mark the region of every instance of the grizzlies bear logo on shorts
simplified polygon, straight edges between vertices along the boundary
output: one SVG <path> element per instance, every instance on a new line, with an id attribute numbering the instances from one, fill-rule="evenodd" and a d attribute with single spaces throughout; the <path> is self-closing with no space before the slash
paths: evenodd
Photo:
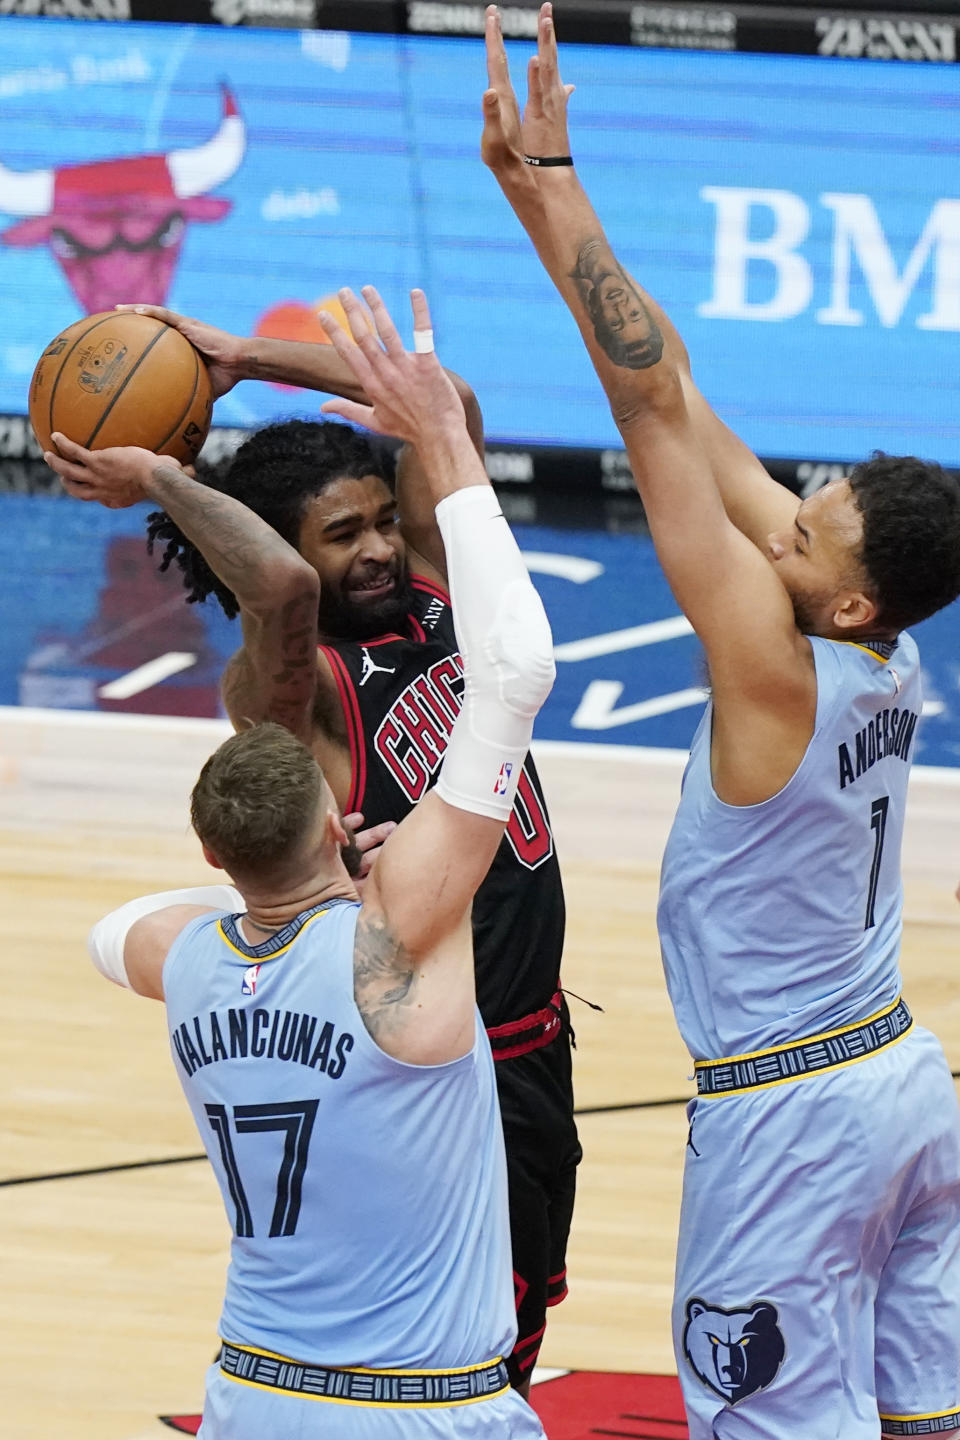
<path id="1" fill-rule="evenodd" d="M 725 1310 L 695 1298 L 690 1300 L 686 1309 L 687 1320 L 683 1338 L 684 1351 L 690 1364 L 701 1380 L 712 1390 L 731 1405 L 770 1385 L 778 1372 L 785 1354 L 785 1342 L 777 1323 L 779 1313 L 771 1303 L 760 1302 L 747 1309 Z"/>

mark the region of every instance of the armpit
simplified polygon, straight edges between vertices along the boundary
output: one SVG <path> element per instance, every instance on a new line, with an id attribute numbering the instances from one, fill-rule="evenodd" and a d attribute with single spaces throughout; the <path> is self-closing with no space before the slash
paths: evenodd
<path id="1" fill-rule="evenodd" d="M 221 680 L 221 697 L 228 716 L 235 730 L 241 728 L 245 722 L 257 723 L 263 717 L 259 713 L 251 669 L 242 649 L 228 661 Z"/>
<path id="2" fill-rule="evenodd" d="M 415 971 L 409 955 L 393 936 L 385 919 L 362 912 L 356 930 L 354 957 L 354 994 L 357 1005 L 369 1034 L 379 1043 L 407 1019 L 416 992 Z"/>
<path id="3" fill-rule="evenodd" d="M 341 697 L 328 663 L 322 655 L 318 653 L 317 670 L 317 680 L 313 709 L 313 722 L 315 730 L 323 737 L 345 750 L 348 744 L 348 735 Z"/>

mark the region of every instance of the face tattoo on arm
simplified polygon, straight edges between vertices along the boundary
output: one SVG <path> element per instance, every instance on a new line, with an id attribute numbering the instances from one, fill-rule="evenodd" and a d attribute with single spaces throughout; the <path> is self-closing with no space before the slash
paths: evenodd
<path id="1" fill-rule="evenodd" d="M 647 369 L 659 362 L 663 354 L 664 339 L 638 288 L 616 259 L 604 236 L 598 235 L 585 240 L 579 251 L 576 266 L 569 274 L 576 284 L 579 296 L 590 317 L 597 342 L 615 365 L 637 370 Z"/>

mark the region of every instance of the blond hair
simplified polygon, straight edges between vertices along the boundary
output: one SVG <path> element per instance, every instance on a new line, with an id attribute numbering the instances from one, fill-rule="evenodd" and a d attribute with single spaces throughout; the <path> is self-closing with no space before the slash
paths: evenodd
<path id="1" fill-rule="evenodd" d="M 245 730 L 227 739 L 204 764 L 191 796 L 191 823 L 200 840 L 232 875 L 275 870 L 292 858 L 310 831 L 323 788 L 323 774 L 309 749 L 282 726 L 268 721 Z"/>

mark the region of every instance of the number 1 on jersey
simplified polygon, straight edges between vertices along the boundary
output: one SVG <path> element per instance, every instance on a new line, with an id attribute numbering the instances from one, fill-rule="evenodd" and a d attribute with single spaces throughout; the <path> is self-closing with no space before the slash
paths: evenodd
<path id="1" fill-rule="evenodd" d="M 889 796 L 882 796 L 872 802 L 870 825 L 875 833 L 874 850 L 869 879 L 864 929 L 871 929 L 875 923 L 875 904 L 881 865 L 889 800 Z"/>

